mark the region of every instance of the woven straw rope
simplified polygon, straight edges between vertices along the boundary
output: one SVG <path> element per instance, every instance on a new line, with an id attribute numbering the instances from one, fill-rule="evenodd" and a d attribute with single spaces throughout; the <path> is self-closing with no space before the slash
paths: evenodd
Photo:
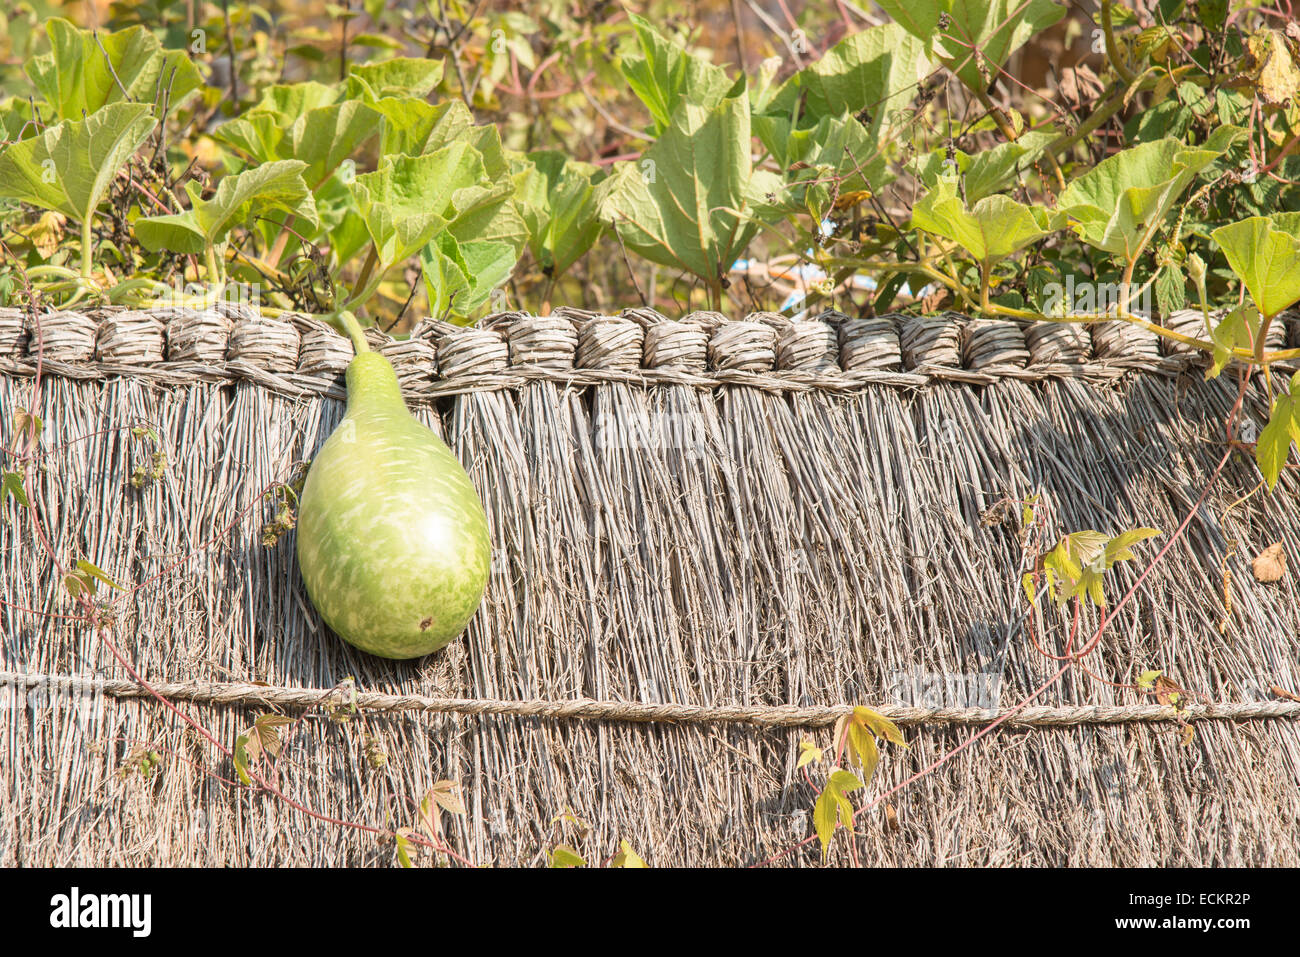
<path id="1" fill-rule="evenodd" d="M 365 712 L 418 712 L 648 723 L 713 724 L 743 723 L 764 727 L 826 727 L 853 710 L 852 706 L 706 706 L 586 700 L 512 700 L 451 698 L 359 692 L 353 697 L 337 690 L 291 688 L 245 683 L 151 683 L 152 691 L 163 698 L 219 705 L 255 705 L 284 708 L 311 708 L 330 696 L 335 706 L 353 702 Z M 1011 715 L 1005 723 L 1012 726 L 1049 727 L 1205 720 L 1236 721 L 1300 717 L 1300 702 L 1276 701 L 1190 705 L 1181 711 L 1165 705 L 1026 707 Z M 98 693 L 117 698 L 153 698 L 153 693 L 133 681 L 118 679 L 86 679 L 0 671 L 0 688 L 76 687 L 80 692 Z M 886 706 L 878 711 L 898 724 L 984 725 L 1009 713 L 995 709 Z"/>

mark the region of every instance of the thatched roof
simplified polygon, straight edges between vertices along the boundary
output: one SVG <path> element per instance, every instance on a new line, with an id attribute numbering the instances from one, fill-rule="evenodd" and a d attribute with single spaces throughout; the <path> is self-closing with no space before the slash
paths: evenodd
<path id="1" fill-rule="evenodd" d="M 470 330 L 428 321 L 409 342 L 386 343 L 418 415 L 447 438 L 481 489 L 494 535 L 495 561 L 488 597 L 466 635 L 442 652 L 408 664 L 369 658 L 328 634 L 304 597 L 290 535 L 268 550 L 258 542 L 267 507 L 256 496 L 313 452 L 339 419 L 348 344 L 313 321 L 233 312 L 44 316 L 40 404 L 48 466 L 31 488 L 61 557 L 88 557 L 118 581 L 151 582 L 122 605 L 112 633 L 142 674 L 226 743 L 275 706 L 294 716 L 349 675 L 361 694 L 361 717 L 339 724 L 312 710 L 281 763 L 284 792 L 312 807 L 384 830 L 416 821 L 415 804 L 436 779 L 461 781 L 468 814 L 444 817 L 452 847 L 475 863 L 539 863 L 558 839 L 599 863 L 626 841 L 652 865 L 756 863 L 811 835 L 814 791 L 795 769 L 802 737 L 826 746 L 842 705 L 864 704 L 899 718 L 911 750 L 886 746 L 870 794 L 903 780 L 1038 686 L 1054 669 L 1027 635 L 1019 510 L 996 506 L 1037 493 L 1051 510 L 1045 539 L 1080 529 L 1177 528 L 1222 455 L 1223 422 L 1237 389 L 1123 327 L 1017 326 L 952 316 L 789 322 L 763 313 L 738 322 L 699 312 L 678 323 L 639 309 L 619 317 L 499 315 Z M 1267 689 L 1300 690 L 1300 592 L 1291 573 L 1271 585 L 1253 579 L 1250 560 L 1274 541 L 1300 556 L 1299 485 L 1292 471 L 1269 496 L 1247 456 L 1235 455 L 1182 536 L 1109 628 L 1089 667 L 1119 684 L 1155 668 L 1197 693 L 1188 745 L 1172 709 L 1074 670 L 1010 724 L 891 798 L 896 828 L 879 807 L 860 817 L 855 840 L 862 863 L 883 865 L 1300 864 L 1300 707 Z M 7 505 L 0 530 L 0 864 L 391 864 L 394 853 L 373 835 L 316 821 L 267 796 L 230 788 L 231 764 L 135 685 L 88 626 L 23 610 L 66 611 L 67 602 L 24 517 Z M 18 313 L 0 313 L 0 429 L 28 399 L 37 351 Z M 122 426 L 154 424 L 170 461 L 165 477 L 136 491 L 128 480 L 149 451 Z M 140 742 L 162 752 L 162 770 L 148 779 L 116 773 Z M 1122 595 L 1157 548 L 1111 572 L 1108 594 Z M 1063 622 L 1049 606 L 1034 631 L 1057 650 Z M 815 840 L 781 863 L 819 861 Z M 591 826 L 585 837 L 557 817 L 568 809 Z M 51 676 L 94 678 L 69 690 Z M 830 859 L 847 862 L 843 833 Z"/>

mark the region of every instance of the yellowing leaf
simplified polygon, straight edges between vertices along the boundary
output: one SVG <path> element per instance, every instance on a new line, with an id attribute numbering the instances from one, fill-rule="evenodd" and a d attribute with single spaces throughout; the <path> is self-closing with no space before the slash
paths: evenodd
<path id="1" fill-rule="evenodd" d="M 403 868 L 414 868 L 409 853 L 409 849 L 411 845 L 409 837 L 411 832 L 409 828 L 400 828 L 394 835 L 399 861 Z"/>
<path id="2" fill-rule="evenodd" d="M 1277 107 L 1289 101 L 1294 102 L 1300 89 L 1300 73 L 1283 34 L 1276 30 L 1263 30 L 1248 39 L 1248 47 L 1259 67 L 1257 89 L 1264 102 Z"/>
<path id="3" fill-rule="evenodd" d="M 619 868 L 647 868 L 647 864 L 632 848 L 627 840 L 620 840 L 620 852 L 613 859 L 612 866 Z"/>
<path id="4" fill-rule="evenodd" d="M 877 712 L 863 706 L 859 706 L 854 708 L 854 717 L 868 728 L 878 737 L 882 737 L 892 743 L 904 748 L 908 747 L 900 731 L 892 721 Z"/>
<path id="5" fill-rule="evenodd" d="M 835 829 L 839 825 L 852 829 L 854 809 L 845 794 L 863 787 L 862 782 L 851 772 L 836 768 L 831 774 L 814 807 L 814 826 L 822 846 L 824 860 L 828 852 L 829 843 Z"/>
<path id="6" fill-rule="evenodd" d="M 585 867 L 588 862 L 572 848 L 566 845 L 559 845 L 552 851 L 550 867 L 555 868 L 562 868 Z"/>
<path id="7" fill-rule="evenodd" d="M 1085 596 L 1100 606 L 1104 606 L 1103 574 L 1116 562 L 1133 558 L 1130 545 L 1161 533 L 1157 529 L 1137 528 L 1112 537 L 1089 529 L 1069 534 L 1043 559 L 1043 567 L 1050 595 L 1060 603 Z"/>
<path id="8" fill-rule="evenodd" d="M 817 747 L 810 741 L 806 739 L 800 742 L 800 756 L 796 766 L 796 770 L 800 769 L 813 762 L 820 762 L 823 757 L 823 750 Z"/>

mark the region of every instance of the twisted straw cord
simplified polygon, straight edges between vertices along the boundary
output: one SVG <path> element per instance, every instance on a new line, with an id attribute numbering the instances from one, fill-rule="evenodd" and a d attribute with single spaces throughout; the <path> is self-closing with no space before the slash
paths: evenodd
<path id="1" fill-rule="evenodd" d="M 517 700 L 453 698 L 356 692 L 355 704 L 365 712 L 419 712 L 624 722 L 698 724 L 744 723 L 763 727 L 826 727 L 854 709 L 848 705 L 816 706 L 707 706 L 672 703 L 659 704 L 582 699 L 560 700 Z M 1006 724 L 1025 727 L 1051 727 L 1205 720 L 1251 720 L 1300 717 L 1300 703 L 1284 701 L 1190 705 L 1183 710 L 1156 704 L 1124 705 L 1030 706 L 1007 718 Z M 162 698 L 220 705 L 260 705 L 289 708 L 309 708 L 321 703 L 332 689 L 274 687 L 243 682 L 164 682 L 151 685 Z M 0 671 L 0 686 L 32 687 L 65 685 L 75 682 L 79 690 L 119 698 L 150 698 L 150 693 L 133 681 L 120 679 L 94 679 Z M 876 710 L 897 724 L 985 725 L 1007 714 L 1007 710 L 968 708 L 926 708 L 887 706 Z M 335 693 L 332 704 L 348 704 L 353 698 Z"/>

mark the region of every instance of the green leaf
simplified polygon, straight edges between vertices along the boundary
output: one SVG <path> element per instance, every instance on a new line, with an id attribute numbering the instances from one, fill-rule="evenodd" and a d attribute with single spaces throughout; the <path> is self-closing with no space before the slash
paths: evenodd
<path id="1" fill-rule="evenodd" d="M 1157 276 L 1155 287 L 1157 303 L 1162 315 L 1167 316 L 1186 307 L 1186 280 L 1182 270 L 1178 265 L 1171 263 L 1161 269 Z"/>
<path id="2" fill-rule="evenodd" d="M 935 56 L 959 77 L 969 89 L 984 91 L 1008 57 L 1036 34 L 1059 21 L 1066 13 L 1065 7 L 1048 0 L 879 0 L 879 5 L 899 24 L 931 47 Z M 972 48 L 980 50 L 987 61 L 989 80 L 984 79 Z M 946 13 L 950 23 L 945 29 L 939 26 L 940 17 Z"/>
<path id="3" fill-rule="evenodd" d="M 811 763 L 818 762 L 822 760 L 824 754 L 823 749 L 816 747 L 812 741 L 806 739 L 799 742 L 800 754 L 796 766 L 796 771 Z"/>
<path id="4" fill-rule="evenodd" d="M 76 570 L 83 576 L 95 579 L 109 587 L 115 590 L 124 591 L 124 587 L 117 583 L 98 567 L 87 560 L 81 559 L 76 562 Z"/>
<path id="5" fill-rule="evenodd" d="M 539 266 L 550 278 L 558 277 L 591 248 L 604 227 L 598 217 L 595 188 L 602 175 L 598 167 L 570 159 L 559 150 L 528 153 L 514 179 L 517 187 L 515 199 L 527 228 L 528 244 Z"/>
<path id="6" fill-rule="evenodd" d="M 432 315 L 439 316 L 448 311 L 457 316 L 468 316 L 486 303 L 492 291 L 507 280 L 518 259 L 518 251 L 512 244 L 496 241 L 485 241 L 461 243 L 449 231 L 441 234 L 439 238 L 422 249 L 420 255 Z"/>
<path id="7" fill-rule="evenodd" d="M 1222 250 L 1230 266 L 1246 287 L 1260 314 L 1271 318 L 1300 300 L 1300 213 L 1280 213 L 1267 216 L 1255 216 L 1215 229 L 1210 235 Z"/>
<path id="8" fill-rule="evenodd" d="M 662 266 L 687 270 L 711 284 L 725 274 L 759 228 L 748 218 L 746 208 L 755 196 L 750 151 L 749 103 L 742 97 L 728 98 L 711 111 L 686 102 L 675 114 L 672 124 L 639 161 L 620 162 L 613 174 L 599 185 L 597 201 L 601 219 L 613 226 L 622 242 L 635 253 Z"/>
<path id="9" fill-rule="evenodd" d="M 895 178 L 887 163 L 900 122 L 897 112 L 913 100 L 920 82 L 933 67 L 921 42 L 894 23 L 852 33 L 808 67 L 790 77 L 752 121 L 753 129 L 783 169 L 800 162 L 815 168 L 826 166 L 839 177 L 847 177 L 840 185 L 841 192 L 863 189 L 877 190 Z M 806 180 L 819 176 L 818 169 L 808 170 Z"/>
<path id="10" fill-rule="evenodd" d="M 921 82 L 934 68 L 926 53 L 926 44 L 894 22 L 852 33 L 829 50 L 815 62 L 792 76 L 784 85 L 773 101 L 771 112 L 790 113 L 801 93 L 805 97 L 804 108 L 814 121 L 825 116 L 854 115 L 865 109 L 873 119 L 867 126 L 878 126 L 884 123 L 889 113 L 911 103 Z"/>
<path id="11" fill-rule="evenodd" d="M 238 149 L 259 163 L 296 159 L 305 163 L 301 176 L 312 191 L 318 190 L 349 156 L 378 131 L 383 118 L 381 113 L 357 100 L 309 109 L 286 127 L 281 127 L 279 115 L 270 112 L 254 113 L 230 121 L 218 128 L 214 136 Z"/>
<path id="12" fill-rule="evenodd" d="M 661 135 L 671 124 L 681 103 L 688 102 L 698 109 L 711 110 L 731 93 L 734 84 L 725 71 L 664 38 L 641 16 L 629 12 L 629 19 L 634 27 L 640 53 L 625 54 L 620 61 L 620 68 L 631 89 L 645 105 L 653 118 L 655 136 Z"/>
<path id="13" fill-rule="evenodd" d="M 0 152 L 0 197 L 12 198 L 61 213 L 83 223 L 89 221 L 104 198 L 118 171 L 151 134 L 155 123 L 149 107 L 142 104 L 114 103 L 81 120 L 68 120 L 48 129 L 39 136 L 13 143 Z"/>
<path id="14" fill-rule="evenodd" d="M 1258 310 L 1248 302 L 1230 312 L 1211 329 L 1210 338 L 1214 346 L 1212 366 L 1206 371 L 1206 379 L 1216 378 L 1232 358 L 1233 350 L 1239 348 L 1251 348 L 1259 335 L 1260 327 L 1260 316 Z"/>
<path id="15" fill-rule="evenodd" d="M 1292 444 L 1300 440 L 1300 407 L 1293 393 L 1276 400 L 1267 424 L 1258 437 L 1255 454 L 1258 466 L 1271 491 L 1275 487 L 1289 458 Z"/>
<path id="16" fill-rule="evenodd" d="M 856 721 L 849 723 L 847 731 L 849 763 L 856 764 L 861 770 L 862 781 L 870 782 L 879 761 L 879 753 L 874 737 L 866 727 Z"/>
<path id="17" fill-rule="evenodd" d="M 1176 139 L 1168 138 L 1139 145 L 1111 156 L 1083 175 L 1071 182 L 1058 198 L 1058 205 L 1073 221 L 1072 228 L 1089 245 L 1131 260 L 1165 220 L 1181 195 L 1200 171 L 1219 157 L 1241 131 L 1234 127 L 1223 127 L 1201 148 L 1188 148 Z"/>
<path id="18" fill-rule="evenodd" d="M 751 119 L 753 130 L 783 169 L 799 163 L 808 167 L 800 179 L 817 182 L 830 198 L 827 186 L 832 175 L 838 182 L 840 193 L 862 190 L 878 191 L 894 178 L 877 138 L 849 114 L 822 116 L 815 127 L 799 130 L 789 114 L 755 116 Z M 800 183 L 791 184 L 797 189 Z"/>
<path id="19" fill-rule="evenodd" d="M 427 152 L 426 145 L 432 139 L 440 146 L 473 127 L 473 118 L 460 100 L 448 100 L 435 105 L 414 97 L 388 97 L 373 103 L 372 107 L 385 118 L 380 138 L 380 155 L 387 156 L 401 153 L 412 156 Z M 449 135 L 438 131 L 444 127 L 448 128 Z"/>
<path id="20" fill-rule="evenodd" d="M 26 494 L 23 475 L 14 471 L 5 471 L 0 479 L 0 502 L 6 501 L 8 497 L 12 496 L 20 507 L 26 508 L 30 506 L 30 502 Z"/>
<path id="21" fill-rule="evenodd" d="M 80 29 L 66 20 L 54 17 L 45 24 L 52 48 L 50 53 L 35 57 L 27 65 L 28 76 L 59 119 L 78 120 L 110 103 L 129 102 L 149 104 L 160 110 L 165 103 L 172 110 L 203 83 L 198 70 L 183 51 L 164 51 L 159 40 L 143 25 L 109 33 Z"/>
<path id="22" fill-rule="evenodd" d="M 893 721 L 873 710 L 862 706 L 854 707 L 854 718 L 869 728 L 874 735 L 906 749 L 908 746 L 901 732 Z"/>
<path id="23" fill-rule="evenodd" d="M 1162 533 L 1155 528 L 1144 527 L 1136 529 L 1127 530 L 1113 537 L 1107 542 L 1103 552 L 1104 568 L 1109 569 L 1115 562 L 1131 560 L 1135 557 L 1131 551 L 1131 546 L 1141 541 L 1158 536 Z"/>
<path id="24" fill-rule="evenodd" d="M 448 233 L 442 232 L 420 251 L 422 274 L 428 297 L 428 309 L 431 316 L 441 318 L 450 311 L 452 304 L 460 294 L 469 288 L 470 283 L 469 270 L 459 245 Z"/>
<path id="25" fill-rule="evenodd" d="M 369 104 L 382 98 L 397 97 L 413 97 L 423 100 L 442 79 L 444 60 L 437 59 L 397 57 L 375 63 L 354 65 L 350 69 L 347 91 L 348 97 L 363 97 Z"/>
<path id="26" fill-rule="evenodd" d="M 134 228 L 137 239 L 149 250 L 167 249 L 183 253 L 202 254 L 210 247 L 223 242 L 231 230 L 248 224 L 252 218 L 274 210 L 290 213 L 299 219 L 314 226 L 318 221 L 314 202 L 302 175 L 305 164 L 296 160 L 285 160 L 260 165 L 221 180 L 214 195 L 206 200 L 201 197 L 201 188 L 192 181 L 186 184 L 192 208 L 180 213 L 148 217 L 135 221 Z"/>
<path id="27" fill-rule="evenodd" d="M 434 152 L 414 157 L 402 155 L 385 157 L 377 171 L 357 176 L 351 187 L 357 203 L 357 208 L 378 251 L 380 263 L 385 266 L 404 261 L 427 244 L 458 215 L 462 191 L 489 187 L 481 156 L 472 146 L 462 141 Z M 481 194 L 466 194 L 465 203 L 480 198 Z"/>
<path id="28" fill-rule="evenodd" d="M 337 103 L 345 93 L 341 88 L 312 81 L 291 84 L 274 84 L 265 88 L 261 99 L 247 113 L 268 112 L 278 117 L 281 126 L 287 126 L 310 110 Z"/>
<path id="29" fill-rule="evenodd" d="M 986 196 L 968 209 L 958 196 L 956 183 L 950 179 L 941 179 L 931 191 L 913 208 L 913 226 L 957 242 L 975 259 L 987 265 L 994 263 L 1051 233 L 1061 225 L 1061 217 L 1039 207 L 1025 206 L 1003 195 Z"/>

